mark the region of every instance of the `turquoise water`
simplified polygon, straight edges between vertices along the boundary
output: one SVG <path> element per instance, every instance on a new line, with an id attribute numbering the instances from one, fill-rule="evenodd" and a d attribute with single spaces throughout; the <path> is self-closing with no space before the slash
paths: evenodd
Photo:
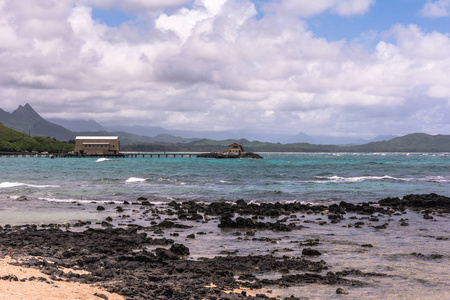
<path id="1" fill-rule="evenodd" d="M 166 201 L 174 199 L 193 199 L 207 201 L 244 199 L 251 201 L 289 201 L 326 202 L 343 200 L 353 202 L 365 201 L 416 193 L 436 193 L 450 196 L 450 153 L 435 154 L 429 153 L 413 154 L 302 154 L 260 153 L 266 158 L 262 160 L 224 160 L 192 158 L 118 158 L 114 159 L 72 158 L 0 157 L 0 200 L 25 196 L 30 200 L 63 201 L 127 201 L 143 196 L 155 201 Z"/>

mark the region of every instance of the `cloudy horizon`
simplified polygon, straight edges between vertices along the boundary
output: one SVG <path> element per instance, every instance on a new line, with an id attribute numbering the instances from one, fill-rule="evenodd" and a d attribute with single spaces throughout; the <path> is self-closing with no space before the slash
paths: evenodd
<path id="1" fill-rule="evenodd" d="M 10 111 L 27 102 L 45 118 L 92 119 L 104 125 L 159 126 L 173 130 L 266 132 L 270 134 L 294 135 L 301 132 L 313 135 L 350 136 L 365 138 L 386 134 L 402 135 L 410 133 L 450 134 L 450 92 L 450 0 L 318 0 L 313 2 L 304 0 L 131 0 L 127 1 L 113 0 L 0 0 L 0 108 Z"/>

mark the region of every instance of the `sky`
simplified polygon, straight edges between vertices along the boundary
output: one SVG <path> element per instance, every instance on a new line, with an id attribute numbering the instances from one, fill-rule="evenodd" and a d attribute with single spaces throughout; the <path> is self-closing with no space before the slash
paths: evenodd
<path id="1" fill-rule="evenodd" d="M 403 135 L 409 133 L 450 134 L 450 0 L 145 0 L 0 0 L 0 108 L 11 112 L 19 105 L 29 104 L 45 118 L 92 119 L 106 126 L 113 125 L 161 126 L 167 129 L 180 130 L 266 132 L 271 134 L 292 135 L 302 132 L 313 135 L 347 136 L 369 138 L 385 134 Z"/>

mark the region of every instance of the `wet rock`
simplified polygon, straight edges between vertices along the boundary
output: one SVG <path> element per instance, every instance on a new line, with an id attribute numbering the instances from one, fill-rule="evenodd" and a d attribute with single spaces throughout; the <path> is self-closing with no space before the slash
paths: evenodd
<path id="1" fill-rule="evenodd" d="M 318 250 L 310 248 L 304 248 L 302 251 L 302 255 L 309 256 L 320 256 L 321 254 Z"/>
<path id="2" fill-rule="evenodd" d="M 231 251 L 224 250 L 220 251 L 220 254 L 225 255 L 235 255 L 239 253 L 239 250 L 235 249 L 237 250 Z"/>
<path id="3" fill-rule="evenodd" d="M 374 226 L 375 229 L 386 229 L 388 224 L 389 223 L 386 223 L 378 226 Z"/>
<path id="4" fill-rule="evenodd" d="M 396 198 L 387 198 L 383 199 L 378 202 L 380 206 L 402 207 L 420 208 L 424 208 L 443 209 L 446 211 L 450 211 L 450 198 L 432 193 L 428 194 L 419 195 L 413 194 L 404 196 L 402 199 Z"/>
<path id="5" fill-rule="evenodd" d="M 340 287 L 336 289 L 336 294 L 348 294 L 350 293 L 346 290 Z"/>
<path id="6" fill-rule="evenodd" d="M 18 201 L 28 201 L 27 197 L 25 196 L 20 196 L 15 200 Z"/>
<path id="7" fill-rule="evenodd" d="M 106 295 L 99 293 L 94 293 L 94 297 L 95 296 L 102 299 L 108 300 L 109 299 Z"/>
<path id="8" fill-rule="evenodd" d="M 190 253 L 190 249 L 182 244 L 180 244 L 176 243 L 171 246 L 170 251 L 171 251 L 177 255 L 189 255 Z"/>
<path id="9" fill-rule="evenodd" d="M 219 228 L 231 228 L 254 229 L 267 229 L 277 231 L 292 231 L 293 228 L 296 229 L 300 228 L 295 226 L 291 226 L 293 227 L 277 222 L 273 223 L 269 222 L 256 222 L 249 218 L 237 217 L 234 222 L 229 216 L 223 216 L 220 220 Z"/>
<path id="10" fill-rule="evenodd" d="M 320 243 L 319 239 L 309 239 L 299 243 L 300 246 L 314 246 L 320 244 Z"/>
<path id="11" fill-rule="evenodd" d="M 156 247 L 155 252 L 157 256 L 158 257 L 164 260 L 178 260 L 179 258 L 175 253 L 170 250 L 169 250 L 162 248 L 157 248 Z"/>
<path id="12" fill-rule="evenodd" d="M 104 211 L 105 209 L 105 207 L 101 206 L 97 206 L 96 210 L 99 211 Z"/>

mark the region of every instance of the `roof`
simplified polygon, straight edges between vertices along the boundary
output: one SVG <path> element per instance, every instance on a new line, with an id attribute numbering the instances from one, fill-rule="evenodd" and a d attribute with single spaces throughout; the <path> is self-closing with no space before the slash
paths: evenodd
<path id="1" fill-rule="evenodd" d="M 233 143 L 229 145 L 229 147 L 235 145 L 242 147 L 240 144 L 236 143 Z"/>
<path id="2" fill-rule="evenodd" d="M 86 140 L 117 140 L 120 138 L 117 136 L 77 136 L 76 139 L 81 140 L 81 139 Z"/>

